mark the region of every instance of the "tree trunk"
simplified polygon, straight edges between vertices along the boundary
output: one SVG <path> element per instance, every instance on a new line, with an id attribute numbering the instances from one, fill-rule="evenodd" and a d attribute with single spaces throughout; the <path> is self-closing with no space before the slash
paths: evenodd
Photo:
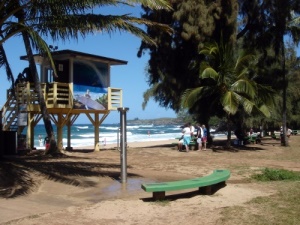
<path id="1" fill-rule="evenodd" d="M 57 147 L 57 142 L 56 142 L 50 118 L 46 105 L 43 93 L 42 92 L 39 77 L 37 72 L 36 65 L 34 60 L 32 51 L 29 37 L 27 33 L 22 31 L 22 35 L 28 58 L 29 62 L 30 72 L 33 79 L 34 80 L 35 90 L 38 94 L 38 98 L 41 111 L 43 118 L 44 123 L 46 132 L 48 137 L 50 141 L 50 147 L 46 150 L 46 154 L 54 154 L 59 153 L 59 149 Z"/>
<path id="2" fill-rule="evenodd" d="M 231 122 L 230 117 L 231 116 L 227 115 L 227 135 L 226 148 L 230 149 L 231 147 Z"/>
<path id="3" fill-rule="evenodd" d="M 287 95 L 286 97 L 287 84 L 286 77 L 285 60 L 285 55 L 284 42 L 284 38 L 282 34 L 281 46 L 282 60 L 283 85 L 284 83 L 282 98 L 283 98 L 282 115 L 282 119 L 283 135 L 281 138 L 281 145 L 284 146 L 288 146 L 287 136 L 286 133 L 287 129 L 286 114 L 287 107 L 286 106 L 286 101 Z"/>

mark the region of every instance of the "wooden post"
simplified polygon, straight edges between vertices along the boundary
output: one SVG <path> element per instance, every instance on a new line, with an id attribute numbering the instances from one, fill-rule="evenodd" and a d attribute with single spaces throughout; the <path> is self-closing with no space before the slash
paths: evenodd
<path id="1" fill-rule="evenodd" d="M 63 148 L 63 118 L 61 113 L 58 114 L 57 130 L 57 146 L 59 150 L 62 150 Z"/>
<path id="2" fill-rule="evenodd" d="M 34 113 L 28 113 L 28 123 L 26 139 L 27 139 L 26 142 L 27 142 L 26 147 L 32 149 L 34 148 Z"/>
<path id="3" fill-rule="evenodd" d="M 99 129 L 100 124 L 99 119 L 99 114 L 97 113 L 95 113 L 94 129 L 95 136 L 94 145 L 94 150 L 96 151 L 100 151 L 99 135 L 100 134 Z"/>
<path id="4" fill-rule="evenodd" d="M 72 150 L 71 143 L 71 122 L 72 121 L 68 120 L 67 125 L 67 145 L 66 149 L 68 150 Z"/>

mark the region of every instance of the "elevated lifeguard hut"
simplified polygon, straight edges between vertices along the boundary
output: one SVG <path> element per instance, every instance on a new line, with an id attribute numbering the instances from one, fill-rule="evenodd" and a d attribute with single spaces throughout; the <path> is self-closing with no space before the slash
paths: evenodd
<path id="1" fill-rule="evenodd" d="M 35 62 L 40 66 L 40 84 L 51 121 L 57 126 L 57 143 L 59 148 L 63 149 L 63 127 L 67 126 L 68 137 L 67 148 L 72 150 L 71 143 L 71 127 L 81 114 L 85 114 L 94 126 L 94 132 L 95 136 L 94 141 L 95 150 L 100 150 L 99 139 L 99 128 L 110 112 L 124 106 L 122 106 L 122 89 L 110 87 L 110 72 L 111 66 L 128 64 L 126 61 L 110 58 L 69 50 L 54 51 L 52 54 L 58 76 L 54 75 L 48 58 L 41 55 L 34 55 Z M 7 100 L 2 109 L 2 131 L 14 131 L 20 135 L 24 129 L 27 129 L 26 136 L 26 148 L 34 149 L 34 128 L 42 118 L 41 110 L 39 105 L 37 93 L 35 91 L 34 82 L 26 81 L 16 83 L 15 86 L 7 91 Z M 21 56 L 20 60 L 28 60 L 27 56 Z"/>

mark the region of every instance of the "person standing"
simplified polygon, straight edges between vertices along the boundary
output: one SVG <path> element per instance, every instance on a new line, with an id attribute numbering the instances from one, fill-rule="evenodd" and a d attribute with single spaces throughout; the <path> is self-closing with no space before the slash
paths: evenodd
<path id="1" fill-rule="evenodd" d="M 253 128 L 250 128 L 249 135 L 250 136 L 254 135 L 253 134 Z"/>
<path id="2" fill-rule="evenodd" d="M 203 123 L 202 128 L 203 132 L 202 139 L 204 150 L 206 150 L 207 136 L 207 130 L 204 124 Z"/>
<path id="3" fill-rule="evenodd" d="M 191 139 L 191 130 L 189 124 L 185 124 L 185 125 L 182 131 L 183 135 L 183 144 L 184 146 L 185 144 L 186 152 L 189 152 L 189 146 Z"/>
<path id="4" fill-rule="evenodd" d="M 197 130 L 197 134 L 196 134 L 198 146 L 198 150 L 196 151 L 201 151 L 202 149 L 202 140 L 203 130 L 200 124 L 197 124 L 196 128 Z"/>
<path id="5" fill-rule="evenodd" d="M 292 130 L 289 128 L 287 128 L 287 136 L 289 139 L 292 133 Z"/>
<path id="6" fill-rule="evenodd" d="M 281 126 L 280 129 L 280 135 L 281 143 L 282 143 L 284 139 L 283 134 L 283 126 Z"/>
<path id="7" fill-rule="evenodd" d="M 43 142 L 42 137 L 43 136 L 39 135 L 39 146 L 42 147 L 43 147 Z"/>
<path id="8" fill-rule="evenodd" d="M 48 150 L 50 146 L 50 139 L 47 135 L 44 140 L 44 144 L 46 149 L 44 150 Z"/>

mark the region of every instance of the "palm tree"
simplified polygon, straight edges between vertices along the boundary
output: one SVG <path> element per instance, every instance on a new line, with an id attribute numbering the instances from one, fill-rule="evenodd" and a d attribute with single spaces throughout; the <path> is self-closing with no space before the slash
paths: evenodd
<path id="1" fill-rule="evenodd" d="M 272 96 L 269 88 L 258 84 L 254 80 L 254 70 L 256 59 L 255 55 L 244 52 L 237 55 L 233 47 L 222 43 L 218 44 L 216 42 L 205 44 L 204 49 L 201 49 L 199 53 L 204 55 L 205 59 L 201 64 L 199 77 L 203 84 L 193 89 L 186 90 L 182 96 L 182 103 L 184 107 L 191 108 L 202 99 L 209 99 L 211 105 L 205 108 L 210 108 L 210 115 L 217 114 L 212 110 L 216 110 L 221 107 L 227 118 L 227 129 L 228 133 L 227 138 L 227 146 L 230 147 L 231 133 L 231 125 L 232 118 L 238 111 L 242 110 L 249 114 L 254 110 L 259 111 L 266 116 L 270 116 L 270 112 L 269 107 L 271 103 Z M 259 96 L 262 91 L 267 95 Z"/>
<path id="2" fill-rule="evenodd" d="M 70 1 L 50 0 L 38 1 L 28 1 L 10 0 L 4 1 L 0 4 L 1 19 L 1 36 L 0 45 L 10 38 L 16 35 L 21 34 L 23 38 L 26 51 L 29 61 L 30 70 L 34 77 L 35 88 L 39 96 L 40 105 L 47 134 L 50 139 L 50 145 L 49 152 L 57 152 L 58 148 L 53 134 L 53 130 L 48 112 L 46 107 L 44 98 L 40 89 L 40 83 L 35 63 L 33 57 L 33 48 L 37 49 L 40 53 L 47 54 L 53 66 L 51 53 L 46 43 L 42 37 L 50 37 L 54 40 L 61 39 L 61 40 L 78 39 L 80 34 L 83 38 L 88 34 L 99 32 L 104 32 L 111 33 L 118 30 L 126 31 L 136 36 L 140 37 L 144 41 L 151 44 L 155 44 L 154 40 L 149 37 L 139 25 L 156 26 L 165 31 L 170 33 L 171 31 L 168 26 L 148 21 L 148 20 L 138 18 L 127 15 L 105 15 L 90 13 L 94 8 L 112 5 L 116 6 L 120 4 L 125 4 L 132 5 L 138 3 L 153 9 L 164 9 L 171 10 L 167 0 L 128 0 L 124 2 L 113 0 L 108 1 L 100 0 L 84 1 L 80 0 Z M 5 56 L 4 51 L 0 51 L 1 56 Z M 16 22 L 14 18 L 18 18 Z"/>

